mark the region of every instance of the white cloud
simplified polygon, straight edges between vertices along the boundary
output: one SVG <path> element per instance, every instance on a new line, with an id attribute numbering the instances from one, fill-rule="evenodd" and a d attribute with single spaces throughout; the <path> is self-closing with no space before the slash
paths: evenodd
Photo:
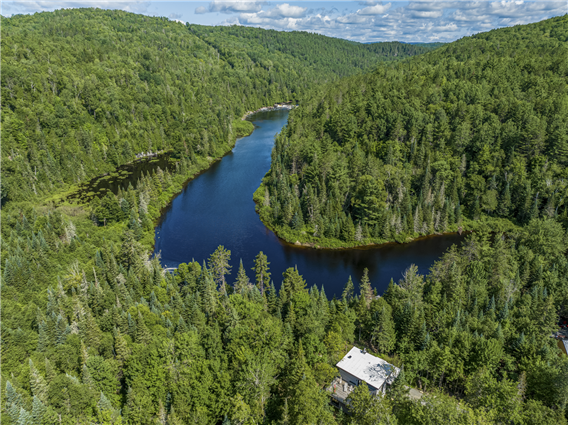
<path id="1" fill-rule="evenodd" d="M 379 4 L 377 4 L 369 6 L 357 11 L 358 15 L 377 15 L 385 13 L 391 7 L 391 3 L 390 2 L 385 5 Z"/>
<path id="2" fill-rule="evenodd" d="M 439 18 L 443 15 L 443 10 L 431 10 L 427 11 L 417 10 L 411 10 L 410 13 L 410 17 L 419 19 L 426 18 L 426 19 Z"/>
<path id="3" fill-rule="evenodd" d="M 245 13 L 258 12 L 262 9 L 263 1 L 254 1 L 239 0 L 231 1 L 213 0 L 209 5 L 209 12 L 234 13 Z"/>
<path id="4" fill-rule="evenodd" d="M 391 41 L 395 40 L 411 42 L 452 41 L 465 36 L 494 28 L 538 21 L 568 13 L 567 0 L 443 0 L 420 1 L 412 0 L 408 3 L 398 0 L 383 1 L 371 0 L 358 2 L 333 2 L 330 7 L 307 8 L 304 2 L 292 0 L 280 0 L 281 3 L 269 3 L 264 0 L 214 0 L 193 10 L 195 14 L 209 13 L 207 23 L 227 25 L 232 24 L 256 26 L 280 30 L 299 30 L 319 33 L 330 36 L 362 41 Z M 114 2 L 110 0 L 96 1 L 92 0 L 67 2 L 35 1 L 20 1 L 10 2 L 1 0 L 4 14 L 25 13 L 75 7 L 95 7 L 126 10 L 137 13 L 155 13 L 173 2 L 122 1 Z M 182 23 L 179 12 L 184 9 L 171 5 L 163 15 Z M 215 18 L 216 13 L 226 14 L 225 18 Z"/>
<path id="5" fill-rule="evenodd" d="M 337 21 L 341 23 L 348 24 L 365 24 L 372 23 L 373 19 L 371 17 L 367 16 L 363 16 L 359 14 L 355 13 L 354 14 L 350 14 L 345 16 L 341 16 L 337 18 Z"/>
<path id="6" fill-rule="evenodd" d="M 258 12 L 258 15 L 264 18 L 283 18 L 287 17 L 292 18 L 300 18 L 305 16 L 308 9 L 304 7 L 296 6 L 285 3 L 283 4 L 278 4 L 272 9 L 265 11 Z"/>
<path id="7" fill-rule="evenodd" d="M 18 1 L 2 2 L 2 7 L 3 13 L 8 12 L 8 16 L 15 14 L 23 14 L 48 11 L 53 11 L 58 9 L 77 8 L 89 8 L 112 9 L 122 10 L 135 13 L 146 13 L 150 5 L 150 1 L 120 1 L 104 0 L 100 1 L 94 0 L 86 1 L 74 1 L 70 2 L 50 1 Z"/>

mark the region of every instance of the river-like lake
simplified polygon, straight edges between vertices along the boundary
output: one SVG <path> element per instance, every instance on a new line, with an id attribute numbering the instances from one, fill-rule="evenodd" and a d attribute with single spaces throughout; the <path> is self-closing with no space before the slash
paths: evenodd
<path id="1" fill-rule="evenodd" d="M 411 264 L 416 264 L 421 274 L 427 274 L 434 262 L 452 245 L 461 243 L 464 237 L 456 234 L 430 237 L 407 244 L 389 244 L 365 249 L 327 250 L 297 247 L 279 240 L 259 219 L 252 197 L 266 172 L 270 169 L 271 153 L 275 136 L 287 122 L 288 110 L 278 110 L 258 113 L 249 118 L 255 126 L 255 130 L 250 136 L 239 139 L 231 152 L 205 172 L 190 182 L 165 210 L 155 231 L 155 254 L 160 253 L 162 266 L 176 267 L 193 259 L 200 262 L 206 261 L 220 244 L 231 251 L 232 272 L 228 279 L 230 283 L 235 280 L 241 258 L 250 279 L 254 281 L 253 263 L 256 255 L 262 250 L 267 256 L 275 286 L 280 287 L 283 272 L 289 267 L 297 266 L 309 286 L 323 286 L 329 298 L 340 297 L 350 274 L 357 285 L 364 268 L 368 268 L 371 281 L 380 295 L 386 290 L 392 277 L 396 283 Z"/>

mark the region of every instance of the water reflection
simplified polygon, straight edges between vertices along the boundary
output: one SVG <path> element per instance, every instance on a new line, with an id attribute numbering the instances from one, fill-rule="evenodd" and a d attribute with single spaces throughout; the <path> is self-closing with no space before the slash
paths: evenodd
<path id="1" fill-rule="evenodd" d="M 275 285 L 280 286 L 282 274 L 287 268 L 297 266 L 309 286 L 324 285 L 327 297 L 339 296 L 350 274 L 357 283 L 365 267 L 369 269 L 369 274 L 372 284 L 381 293 L 386 289 L 391 278 L 397 281 L 408 266 L 413 263 L 417 265 L 421 273 L 427 273 L 429 268 L 448 247 L 463 240 L 463 236 L 455 234 L 427 238 L 408 244 L 390 244 L 374 248 L 342 250 L 319 250 L 291 245 L 281 241 L 261 223 L 255 211 L 252 196 L 270 165 L 270 156 L 275 136 L 286 123 L 288 112 L 282 110 L 256 114 L 251 118 L 257 128 L 252 135 L 239 140 L 232 152 L 197 178 L 188 183 L 182 192 L 164 212 L 156 231 L 155 253 L 160 252 L 163 266 L 173 267 L 193 259 L 202 262 L 221 244 L 232 252 L 233 271 L 228 280 L 232 282 L 235 278 L 241 258 L 250 278 L 254 279 L 252 268 L 254 258 L 261 250 L 267 255 Z"/>

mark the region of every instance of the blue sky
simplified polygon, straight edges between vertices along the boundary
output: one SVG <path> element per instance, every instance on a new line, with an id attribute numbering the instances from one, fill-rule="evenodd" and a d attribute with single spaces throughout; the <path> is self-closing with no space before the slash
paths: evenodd
<path id="1" fill-rule="evenodd" d="M 230 1 L 215 0 L 211 1 L 75 1 L 69 2 L 47 1 L 1 1 L 2 16 L 9 16 L 20 13 L 32 13 L 64 8 L 95 7 L 110 9 L 119 9 L 152 16 L 166 16 L 173 20 L 208 25 L 245 25 L 270 29 L 306 31 L 363 42 L 390 41 L 419 42 L 430 42 L 434 41 L 449 42 L 468 35 L 496 28 L 534 22 L 568 13 L 568 2 L 552 0 L 525 1 L 521 0 L 453 1 L 268 1 L 247 0 Z"/>

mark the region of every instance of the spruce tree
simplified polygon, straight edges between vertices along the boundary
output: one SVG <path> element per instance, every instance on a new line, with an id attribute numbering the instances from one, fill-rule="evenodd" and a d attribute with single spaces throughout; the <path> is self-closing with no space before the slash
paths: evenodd
<path id="1" fill-rule="evenodd" d="M 351 276 L 349 276 L 348 280 L 344 288 L 342 295 L 342 299 L 344 303 L 349 304 L 353 298 L 354 294 L 354 285 Z"/>
<path id="2" fill-rule="evenodd" d="M 226 284 L 226 280 L 225 276 L 230 273 L 231 267 L 229 264 L 231 252 L 230 250 L 226 250 L 221 244 L 216 250 L 210 257 L 208 263 L 209 268 L 213 277 L 223 295 L 227 293 Z"/>
<path id="3" fill-rule="evenodd" d="M 270 280 L 269 262 L 267 261 L 267 257 L 261 250 L 258 255 L 255 257 L 254 266 L 251 270 L 255 271 L 256 280 L 256 284 L 262 295 L 264 295 L 265 289 L 268 287 Z"/>
<path id="4" fill-rule="evenodd" d="M 373 297 L 373 293 L 368 275 L 369 270 L 365 267 L 359 286 L 360 291 L 360 295 L 364 300 L 366 307 L 369 308 L 371 301 Z"/>
<path id="5" fill-rule="evenodd" d="M 246 273 L 241 259 L 240 261 L 239 270 L 238 270 L 236 282 L 235 281 L 234 288 L 236 293 L 241 293 L 246 290 L 249 289 L 250 285 L 250 281 Z"/>
<path id="6" fill-rule="evenodd" d="M 42 375 L 38 372 L 30 357 L 29 361 L 30 373 L 30 385 L 32 392 L 33 396 L 38 398 L 42 403 L 47 403 L 48 399 L 48 386 L 45 380 Z"/>
<path id="7" fill-rule="evenodd" d="M 47 409 L 43 403 L 42 403 L 38 397 L 34 396 L 33 399 L 31 415 L 33 425 L 43 425 L 43 420 L 46 413 Z"/>
<path id="8" fill-rule="evenodd" d="M 145 321 L 143 317 L 140 312 L 138 312 L 137 327 L 136 342 L 142 344 L 147 344 L 152 340 L 152 336 L 150 332 L 145 323 Z"/>

